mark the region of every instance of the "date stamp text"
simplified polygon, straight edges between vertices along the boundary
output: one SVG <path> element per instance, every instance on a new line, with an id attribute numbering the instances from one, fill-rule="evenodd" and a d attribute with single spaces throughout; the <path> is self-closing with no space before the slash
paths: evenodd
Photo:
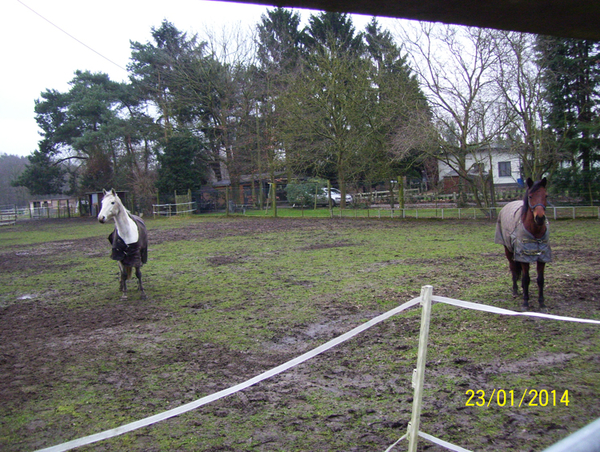
<path id="1" fill-rule="evenodd" d="M 489 407 L 495 405 L 499 407 L 526 407 L 569 406 L 569 390 L 560 391 L 543 389 L 539 390 L 537 389 L 527 388 L 522 391 L 499 389 L 495 389 L 490 393 L 483 390 L 475 390 L 471 389 L 467 390 L 465 394 L 467 398 L 465 406 L 472 407 Z"/>

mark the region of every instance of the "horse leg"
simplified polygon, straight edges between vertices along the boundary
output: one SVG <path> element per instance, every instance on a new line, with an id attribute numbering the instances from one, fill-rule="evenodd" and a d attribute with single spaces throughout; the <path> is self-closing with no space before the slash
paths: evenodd
<path id="1" fill-rule="evenodd" d="M 509 263 L 509 267 L 511 272 L 512 277 L 512 281 L 513 287 L 512 286 L 513 294 L 513 298 L 516 298 L 518 295 L 518 281 L 520 277 L 521 272 L 521 268 L 519 264 L 514 261 L 514 257 L 513 253 L 505 246 L 505 254 Z"/>
<path id="2" fill-rule="evenodd" d="M 141 297 L 142 299 L 146 299 L 146 295 L 142 284 L 142 275 L 140 267 L 136 267 L 136 276 L 138 280 L 138 288 L 141 292 Z"/>
<path id="3" fill-rule="evenodd" d="M 544 301 L 544 278 L 545 262 L 537 261 L 537 283 L 539 292 L 538 299 L 540 310 L 545 310 L 546 308 Z"/>
<path id="4" fill-rule="evenodd" d="M 119 261 L 120 275 L 120 290 L 122 293 L 121 299 L 124 300 L 128 299 L 127 298 L 127 286 L 128 272 L 128 268 L 125 266 L 120 262 Z"/>
<path id="5" fill-rule="evenodd" d="M 521 263 L 522 273 L 522 279 L 523 299 L 523 303 L 522 307 L 526 310 L 529 309 L 529 292 L 530 278 L 529 271 L 530 267 L 529 263 Z"/>

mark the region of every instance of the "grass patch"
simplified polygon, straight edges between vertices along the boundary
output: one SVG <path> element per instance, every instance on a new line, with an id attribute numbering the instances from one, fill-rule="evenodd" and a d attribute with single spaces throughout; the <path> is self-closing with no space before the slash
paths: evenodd
<path id="1" fill-rule="evenodd" d="M 463 221 L 232 217 L 208 216 L 147 220 L 150 237 L 149 263 L 142 269 L 148 300 L 140 300 L 133 283 L 127 302 L 119 299 L 117 265 L 109 259 L 107 236 L 112 227 L 89 220 L 35 221 L 0 230 L 0 323 L 0 356 L 3 361 L 0 449 L 10 451 L 46 447 L 161 412 L 234 385 L 285 362 L 418 295 L 423 284 L 434 285 L 434 294 L 516 309 L 521 301 L 512 299 L 507 265 L 502 248 L 493 244 L 494 224 L 484 221 Z M 599 334 L 595 326 L 501 317 L 438 304 L 433 307 L 422 430 L 472 450 L 518 449 L 523 443 L 542 448 L 600 416 Z M 420 311 L 414 308 L 292 370 L 248 390 L 169 421 L 91 446 L 89 450 L 341 450 L 385 448 L 403 434 L 410 416 L 412 393 L 410 381 L 416 361 Z M 599 318 L 597 295 L 600 231 L 595 220 L 553 222 L 551 235 L 555 261 L 546 268 L 547 302 L 554 313 L 576 317 Z M 467 391 L 502 389 L 518 393 L 526 388 L 569 391 L 572 403 L 567 407 L 466 407 Z"/>

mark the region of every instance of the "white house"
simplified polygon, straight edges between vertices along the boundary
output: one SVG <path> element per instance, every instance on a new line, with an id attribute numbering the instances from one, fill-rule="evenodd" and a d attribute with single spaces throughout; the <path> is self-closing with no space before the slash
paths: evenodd
<path id="1" fill-rule="evenodd" d="M 519 155 L 510 151 L 504 147 L 498 146 L 493 146 L 489 149 L 484 149 L 467 155 L 466 160 L 466 166 L 468 173 L 474 177 L 482 175 L 488 175 L 491 169 L 494 185 L 498 188 L 509 188 L 522 186 L 521 169 L 521 161 Z M 454 192 L 458 183 L 458 174 L 453 170 L 451 166 L 444 162 L 438 160 L 438 172 L 440 181 L 443 182 L 444 192 Z"/>

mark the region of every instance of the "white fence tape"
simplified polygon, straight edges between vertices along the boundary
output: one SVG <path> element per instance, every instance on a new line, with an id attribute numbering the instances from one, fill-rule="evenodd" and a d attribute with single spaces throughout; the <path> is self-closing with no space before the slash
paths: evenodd
<path id="1" fill-rule="evenodd" d="M 394 447 L 403 440 L 407 438 L 408 437 L 408 433 L 407 433 L 401 437 L 394 443 L 388 447 L 385 451 L 386 452 L 391 452 Z"/>
<path id="2" fill-rule="evenodd" d="M 567 317 L 548 314 L 531 312 L 518 312 L 492 306 L 444 297 L 434 295 L 431 299 L 434 301 L 463 308 L 503 315 L 516 316 L 522 316 L 543 318 L 551 320 L 555 320 L 571 322 L 595 324 L 600 324 L 600 321 L 596 320 Z M 423 438 L 429 441 L 442 446 L 449 450 L 460 452 L 471 452 L 469 450 L 442 440 L 419 430 L 418 435 Z M 408 437 L 408 432 L 385 450 L 385 452 L 391 452 L 399 442 Z"/>
<path id="3" fill-rule="evenodd" d="M 275 368 L 237 385 L 181 406 L 116 428 L 54 446 L 36 451 L 39 452 L 57 452 L 70 450 L 78 447 L 114 437 L 182 414 L 242 390 L 290 369 L 340 344 L 373 326 L 419 303 L 420 296 L 395 308 L 312 350 Z"/>
<path id="4" fill-rule="evenodd" d="M 267 379 L 284 372 L 340 344 L 375 325 L 419 303 L 421 299 L 418 297 L 403 304 L 304 354 L 268 371 L 237 385 L 181 406 L 119 427 L 40 450 L 35 452 L 58 452 L 67 451 L 85 445 L 118 436 L 182 414 L 245 389 Z M 518 312 L 486 305 L 438 296 L 433 296 L 431 300 L 443 303 L 469 309 L 505 315 L 537 317 L 563 321 L 585 323 L 600 324 L 599 320 L 580 319 L 533 312 Z M 419 431 L 421 437 L 455 451 L 469 451 Z M 390 451 L 396 444 L 408 436 L 404 435 L 385 451 Z"/>
<path id="5" fill-rule="evenodd" d="M 560 316 L 542 313 L 530 312 L 518 312 L 496 307 L 470 302 L 443 297 L 434 295 L 431 300 L 435 301 L 468 309 L 504 315 L 535 317 L 563 321 L 596 324 L 600 324 L 599 320 L 584 319 Z"/>
<path id="6" fill-rule="evenodd" d="M 429 441 L 439 445 L 449 450 L 457 452 L 473 452 L 469 450 L 432 436 L 421 431 L 419 431 L 417 435 Z M 396 445 L 408 437 L 408 433 L 407 433 L 386 449 L 385 452 L 391 452 Z"/>
<path id="7" fill-rule="evenodd" d="M 471 451 L 445 441 L 430 435 L 420 431 L 417 434 L 421 437 L 429 441 L 439 445 L 443 447 L 452 451 L 459 452 L 471 452 Z"/>

